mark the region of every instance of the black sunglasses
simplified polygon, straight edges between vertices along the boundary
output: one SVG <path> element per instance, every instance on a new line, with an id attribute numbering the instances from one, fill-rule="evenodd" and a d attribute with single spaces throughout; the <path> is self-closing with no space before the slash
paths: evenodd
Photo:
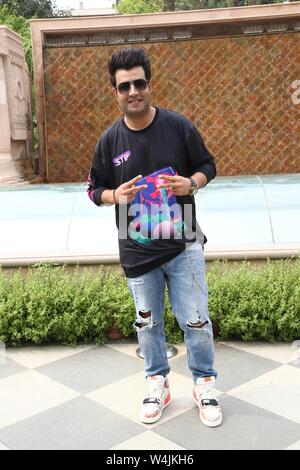
<path id="1" fill-rule="evenodd" d="M 132 85 L 133 84 L 136 90 L 141 91 L 145 90 L 146 89 L 148 85 L 148 81 L 144 79 L 135 79 L 137 80 L 123 82 L 116 86 L 117 89 L 120 94 L 126 94 L 129 92 L 131 84 Z"/>

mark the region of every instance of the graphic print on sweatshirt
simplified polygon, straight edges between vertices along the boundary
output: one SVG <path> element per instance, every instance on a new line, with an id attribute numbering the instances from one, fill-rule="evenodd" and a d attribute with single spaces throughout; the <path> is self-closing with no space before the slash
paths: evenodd
<path id="1" fill-rule="evenodd" d="M 143 178 L 136 183 L 136 186 L 147 185 L 147 188 L 140 190 L 136 195 L 129 208 L 129 215 L 135 217 L 130 223 L 128 229 L 128 233 L 131 238 L 141 244 L 150 244 L 153 240 L 170 239 L 182 239 L 183 229 L 182 211 L 180 206 L 177 202 L 176 197 L 171 188 L 157 188 L 158 185 L 169 183 L 159 175 L 170 175 L 172 176 L 176 174 L 172 167 L 167 167 L 159 170 Z"/>
<path id="2" fill-rule="evenodd" d="M 113 158 L 113 163 L 115 167 L 118 166 L 119 166 L 123 163 L 125 163 L 129 159 L 131 155 L 131 151 L 129 150 L 126 151 L 122 153 L 123 154 L 116 156 L 118 157 Z"/>

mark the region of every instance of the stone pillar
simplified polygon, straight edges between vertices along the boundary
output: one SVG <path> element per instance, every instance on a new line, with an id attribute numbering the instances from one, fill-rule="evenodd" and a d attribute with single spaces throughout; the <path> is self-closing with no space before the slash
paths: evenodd
<path id="1" fill-rule="evenodd" d="M 34 174 L 32 165 L 34 156 L 33 151 L 33 134 L 31 100 L 31 82 L 24 54 L 23 41 L 21 37 L 7 27 L 0 25 L 0 118 L 1 122 L 0 129 L 0 183 L 10 183 L 19 182 L 32 178 Z"/>

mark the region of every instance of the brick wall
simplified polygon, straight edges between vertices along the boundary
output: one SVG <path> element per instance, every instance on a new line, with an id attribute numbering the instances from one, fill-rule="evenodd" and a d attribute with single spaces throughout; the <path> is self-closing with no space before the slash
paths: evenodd
<path id="1" fill-rule="evenodd" d="M 145 44 L 152 63 L 153 104 L 172 109 L 182 113 L 194 122 L 202 134 L 208 147 L 215 156 L 219 175 L 290 173 L 300 172 L 300 105 L 292 102 L 293 82 L 300 79 L 299 59 L 300 55 L 300 33 L 291 33 L 255 36 L 207 39 Z M 44 52 L 48 166 L 50 182 L 81 181 L 86 180 L 95 144 L 102 131 L 119 116 L 118 104 L 112 93 L 107 70 L 107 61 L 112 52 L 121 46 L 94 46 L 90 47 L 72 47 L 46 48 Z"/>

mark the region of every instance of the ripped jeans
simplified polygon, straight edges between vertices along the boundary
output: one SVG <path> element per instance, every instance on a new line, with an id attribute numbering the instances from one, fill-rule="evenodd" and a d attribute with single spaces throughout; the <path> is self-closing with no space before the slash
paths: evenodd
<path id="1" fill-rule="evenodd" d="M 170 370 L 166 352 L 163 315 L 165 286 L 167 285 L 171 307 L 181 328 L 184 332 L 184 338 L 187 349 L 188 364 L 195 382 L 198 377 L 212 376 L 216 378 L 217 374 L 213 367 L 214 357 L 213 333 L 208 311 L 208 294 L 205 276 L 205 261 L 202 247 L 198 242 L 189 246 L 179 255 L 170 261 L 147 273 L 137 278 L 128 278 L 128 285 L 135 302 L 136 316 L 135 326 L 141 351 L 144 357 L 146 376 L 161 375 L 166 376 Z"/>

